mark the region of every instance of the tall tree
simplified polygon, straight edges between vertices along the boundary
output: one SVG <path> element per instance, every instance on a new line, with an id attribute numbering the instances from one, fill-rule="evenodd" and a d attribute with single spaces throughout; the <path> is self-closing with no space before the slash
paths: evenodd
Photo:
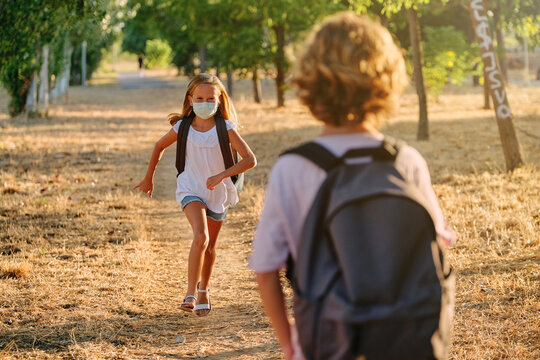
<path id="1" fill-rule="evenodd" d="M 426 4 L 430 0 L 419 0 L 415 1 L 401 0 L 391 0 L 385 6 L 384 11 L 388 14 L 394 13 L 400 11 L 401 7 L 405 7 L 409 23 L 409 29 L 413 60 L 415 85 L 419 104 L 419 121 L 417 135 L 417 140 L 429 140 L 429 127 L 427 103 L 427 95 L 422 66 L 423 62 L 421 42 L 421 34 L 419 21 L 418 17 L 417 6 L 422 4 Z"/>
<path id="2" fill-rule="evenodd" d="M 505 80 L 508 80 L 508 64 L 506 52 L 505 36 L 512 33 L 521 38 L 526 37 L 531 40 L 531 45 L 540 45 L 540 2 L 536 0 L 491 0 L 484 3 L 491 9 L 497 44 L 497 53 L 500 66 Z"/>
<path id="3" fill-rule="evenodd" d="M 485 71 L 487 75 L 485 81 L 488 81 L 491 96 L 493 103 L 502 145 L 508 171 L 511 171 L 523 164 L 523 159 L 522 152 L 513 123 L 513 116 L 511 112 L 506 93 L 505 87 L 493 45 L 493 37 L 490 29 L 487 15 L 488 11 L 485 0 L 470 0 L 470 8 L 472 20 L 484 64 Z"/>
<path id="4" fill-rule="evenodd" d="M 414 71 L 414 81 L 419 102 L 419 123 L 417 133 L 417 140 L 429 140 L 429 133 L 428 114 L 426 88 L 424 78 L 421 40 L 420 25 L 419 25 L 417 12 L 413 7 L 407 8 L 407 14 L 409 21 L 410 37 L 412 48 L 412 52 Z"/>
<path id="5" fill-rule="evenodd" d="M 258 69 L 267 68 L 267 64 L 271 62 L 270 53 L 268 48 L 265 44 L 263 24 L 263 19 L 258 7 L 253 0 L 224 0 L 219 3 L 215 11 L 221 15 L 220 27 L 214 27 L 213 42 L 211 50 L 212 63 L 216 66 L 221 65 L 228 69 L 234 69 L 240 77 L 247 77 L 250 73 L 254 84 L 253 88 L 254 94 L 254 100 L 258 98 L 260 103 L 260 85 L 257 76 Z"/>
<path id="6" fill-rule="evenodd" d="M 290 66 L 290 62 L 286 55 L 286 47 L 289 43 L 293 43 L 299 39 L 305 32 L 305 31 L 318 22 L 321 18 L 345 7 L 342 1 L 292 0 L 264 0 L 260 2 L 260 8 L 263 15 L 264 22 L 263 27 L 268 30 L 266 38 L 270 45 L 275 72 L 275 77 L 277 93 L 277 106 L 281 107 L 285 105 L 285 95 L 286 85 L 285 80 L 287 72 Z"/>
<path id="7" fill-rule="evenodd" d="M 500 65 L 502 75 L 505 82 L 509 81 L 508 80 L 508 63 L 506 53 L 506 47 L 504 39 L 503 29 L 504 23 L 504 17 L 502 13 L 503 12 L 501 0 L 495 0 L 493 8 L 492 7 L 494 26 L 497 43 L 497 53 Z"/>
<path id="8" fill-rule="evenodd" d="M 422 49 L 422 43 L 418 11 L 419 6 L 429 3 L 429 0 L 376 0 L 382 7 L 381 13 L 389 17 L 399 13 L 404 9 L 407 15 L 409 30 L 409 37 L 412 49 L 414 81 L 419 102 L 419 122 L 417 136 L 418 140 L 429 140 L 429 128 L 427 102 L 427 94 L 422 65 L 423 64 Z M 370 0 L 347 0 L 343 2 L 358 12 L 365 12 L 375 3 Z"/>

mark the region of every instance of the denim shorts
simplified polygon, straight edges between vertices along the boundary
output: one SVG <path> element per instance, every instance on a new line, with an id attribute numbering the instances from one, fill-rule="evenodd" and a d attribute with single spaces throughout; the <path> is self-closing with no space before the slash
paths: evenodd
<path id="1" fill-rule="evenodd" d="M 204 204 L 206 208 L 206 216 L 216 221 L 222 221 L 226 219 L 227 208 L 223 213 L 217 213 L 210 210 L 206 205 L 206 204 L 200 197 L 192 195 L 187 195 L 189 196 L 186 196 L 182 199 L 181 204 L 182 209 L 184 209 L 186 205 L 187 205 L 192 202 L 200 202 Z"/>

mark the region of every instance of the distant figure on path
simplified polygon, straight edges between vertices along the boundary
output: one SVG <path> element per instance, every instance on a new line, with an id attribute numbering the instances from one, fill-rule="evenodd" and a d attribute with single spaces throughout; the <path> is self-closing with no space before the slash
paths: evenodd
<path id="1" fill-rule="evenodd" d="M 255 271 L 264 308 L 269 317 L 286 360 L 300 359 L 348 360 L 365 359 L 432 359 L 430 338 L 438 324 L 438 316 L 433 323 L 431 314 L 437 314 L 440 304 L 440 284 L 431 250 L 434 243 L 449 245 L 455 242 L 455 234 L 447 226 L 432 186 L 426 162 L 417 150 L 404 144 L 390 163 L 399 172 L 400 184 L 407 183 L 432 211 L 431 218 L 425 210 L 421 213 L 426 222 L 421 225 L 428 237 L 427 241 L 415 241 L 422 244 L 423 255 L 427 253 L 428 277 L 421 277 L 423 283 L 435 284 L 437 290 L 416 294 L 402 302 L 380 302 L 380 296 L 392 299 L 403 292 L 387 287 L 374 276 L 394 269 L 393 258 L 411 266 L 420 257 L 400 243 L 400 239 L 414 238 L 416 233 L 407 227 L 394 231 L 385 219 L 403 214 L 390 208 L 369 214 L 369 221 L 351 215 L 349 222 L 342 221 L 334 228 L 333 218 L 320 217 L 319 208 L 343 205 L 349 192 L 329 192 L 336 197 L 319 198 L 324 189 L 333 189 L 334 184 L 351 178 L 361 180 L 358 176 L 379 153 L 387 154 L 387 139 L 379 130 L 384 119 L 393 113 L 407 81 L 403 56 L 386 29 L 365 17 L 358 17 L 351 12 L 334 15 L 312 34 L 299 61 L 293 83 L 298 89 L 298 96 L 315 118 L 323 123 L 322 134 L 306 145 L 319 150 L 317 160 L 330 159 L 329 183 L 325 169 L 296 151 L 302 147 L 296 148 L 278 158 L 269 176 L 264 206 L 256 229 L 249 266 Z M 294 307 L 297 326 L 289 321 L 279 271 L 297 267 L 299 258 L 312 259 L 317 251 L 302 251 L 306 238 L 325 236 L 312 250 L 331 248 L 322 255 L 341 266 L 344 257 L 358 263 L 368 269 L 362 273 L 354 273 L 353 279 L 369 285 L 361 288 L 345 288 L 342 271 L 331 272 L 319 271 L 321 263 L 310 263 L 313 267 L 304 267 L 314 286 L 331 281 L 327 287 L 320 285 L 321 297 L 316 307 L 301 307 L 307 303 L 294 285 L 298 278 L 293 275 Z M 355 239 L 347 245 L 358 248 L 365 244 L 365 252 L 337 253 L 334 233 L 366 222 L 374 227 L 384 223 L 381 229 L 373 229 L 376 234 L 399 234 L 392 238 L 394 244 L 383 249 L 385 256 L 365 259 L 368 250 L 379 249 L 377 244 L 387 244 L 387 239 L 373 238 L 370 233 L 342 233 Z M 434 297 L 425 310 L 430 316 L 428 330 L 417 313 L 406 313 L 412 318 L 380 320 L 397 308 L 408 309 L 409 301 L 423 304 Z M 351 304 L 350 290 L 366 300 Z M 374 186 L 376 182 L 356 186 L 355 192 Z M 403 356 L 396 356 L 396 350 L 403 350 Z M 407 291 L 418 283 L 413 280 Z M 392 351 L 392 355 L 384 354 L 385 349 Z M 372 288 L 379 290 L 373 298 Z M 336 213 L 342 208 L 331 207 Z M 402 339 L 413 339 L 412 344 Z M 417 209 L 426 209 L 415 203 Z M 393 279 L 401 277 L 392 273 Z M 368 321 L 359 320 L 363 315 Z M 354 158 L 344 157 L 352 153 Z M 330 176 L 337 173 L 343 177 Z M 316 228 L 305 226 L 314 224 Z"/>
<path id="2" fill-rule="evenodd" d="M 188 268 L 188 282 L 184 299 L 180 306 L 181 310 L 193 312 L 198 316 L 206 316 L 211 310 L 208 286 L 216 256 L 216 242 L 229 206 L 234 205 L 238 202 L 238 188 L 242 177 L 238 175 L 256 166 L 256 159 L 252 151 L 236 130 L 236 112 L 221 81 L 214 75 L 203 73 L 194 77 L 188 85 L 183 104 L 182 112 L 169 114 L 168 119 L 172 127 L 155 145 L 145 178 L 135 187 L 151 197 L 154 185 L 153 180 L 156 167 L 165 149 L 177 141 L 177 153 L 176 166 L 178 171 L 177 180 L 176 199 L 180 204 L 193 230 L 193 239 L 189 253 Z M 237 153 L 241 156 L 241 160 L 237 161 Z"/>
<path id="3" fill-rule="evenodd" d="M 139 73 L 139 77 L 143 77 L 144 75 L 143 71 L 144 69 L 144 57 L 143 53 L 139 53 L 138 58 Z"/>

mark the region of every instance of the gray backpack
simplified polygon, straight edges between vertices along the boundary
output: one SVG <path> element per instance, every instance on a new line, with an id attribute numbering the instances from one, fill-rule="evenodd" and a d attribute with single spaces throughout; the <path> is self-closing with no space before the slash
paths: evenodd
<path id="1" fill-rule="evenodd" d="M 322 146 L 311 142 L 290 150 L 285 154 L 298 154 L 312 161 L 327 172 L 327 177 L 321 186 L 304 223 L 296 259 L 289 268 L 294 292 L 294 310 L 301 346 L 307 359 L 356 359 L 363 355 L 367 360 L 398 359 L 446 359 L 453 313 L 454 277 L 445 261 L 442 248 L 438 245 L 431 211 L 416 186 L 407 181 L 394 165 L 401 144 L 387 137 L 379 148 L 365 148 L 348 151 L 343 157 L 337 158 Z M 345 160 L 366 156 L 372 157 L 373 161 L 366 164 L 355 164 Z"/>

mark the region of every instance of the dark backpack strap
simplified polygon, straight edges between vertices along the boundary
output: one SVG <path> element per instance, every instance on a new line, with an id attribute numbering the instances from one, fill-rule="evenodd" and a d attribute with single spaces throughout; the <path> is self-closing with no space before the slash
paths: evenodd
<path id="1" fill-rule="evenodd" d="M 183 172 L 185 167 L 186 146 L 189 129 L 194 118 L 195 114 L 193 112 L 186 118 L 181 120 L 178 131 L 177 138 L 177 149 L 176 160 L 177 176 Z"/>
<path id="2" fill-rule="evenodd" d="M 340 159 L 334 155 L 324 147 L 312 141 L 300 145 L 294 148 L 287 150 L 280 155 L 281 156 L 289 154 L 297 154 L 311 161 L 328 173 L 333 168 L 340 163 Z M 295 264 L 291 254 L 289 254 L 286 264 L 286 277 L 289 281 L 292 287 L 295 288 L 294 268 Z M 321 224 L 325 223 L 321 220 Z"/>
<path id="3" fill-rule="evenodd" d="M 217 116 L 215 117 L 216 129 L 217 133 L 221 151 L 224 160 L 225 170 L 231 167 L 236 163 L 233 159 L 231 147 L 225 120 L 223 117 Z M 231 176 L 231 179 L 235 184 L 238 178 L 238 175 Z"/>
<path id="4" fill-rule="evenodd" d="M 365 148 L 353 149 L 346 152 L 342 157 L 343 159 L 348 158 L 364 157 L 369 156 L 373 157 L 374 161 L 390 162 L 394 162 L 403 144 L 402 142 L 391 137 L 385 136 L 381 146 L 373 148 Z"/>
<path id="5" fill-rule="evenodd" d="M 304 157 L 311 161 L 324 170 L 328 172 L 334 167 L 340 163 L 340 159 L 334 155 L 328 150 L 324 147 L 314 142 L 309 142 L 301 145 L 297 147 L 290 149 L 286 151 L 279 156 L 282 156 L 288 154 L 296 154 Z"/>

